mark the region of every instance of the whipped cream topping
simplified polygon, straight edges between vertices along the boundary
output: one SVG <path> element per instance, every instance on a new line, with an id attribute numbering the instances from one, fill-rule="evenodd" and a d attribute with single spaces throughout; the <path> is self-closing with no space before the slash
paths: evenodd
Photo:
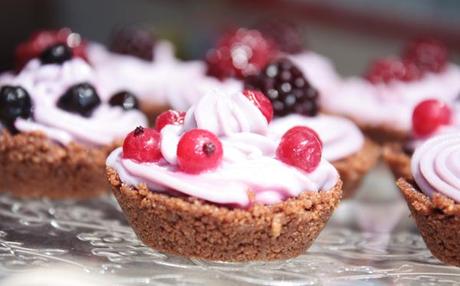
<path id="1" fill-rule="evenodd" d="M 154 61 L 148 61 L 128 55 L 122 55 L 110 52 L 104 46 L 94 43 L 90 44 L 88 48 L 88 55 L 103 85 L 107 88 L 106 93 L 110 95 L 123 90 L 127 90 L 133 93 L 145 104 L 168 106 L 179 111 L 185 111 L 202 96 L 213 89 L 220 89 L 229 92 L 242 90 L 243 84 L 239 81 L 232 79 L 221 81 L 205 75 L 206 67 L 204 63 L 199 61 L 182 62 L 175 58 L 173 45 L 166 41 L 161 41 L 154 46 Z"/>
<path id="2" fill-rule="evenodd" d="M 460 133 L 450 133 L 431 138 L 416 149 L 411 162 L 411 170 L 414 177 L 415 181 L 419 187 L 426 195 L 431 196 L 435 193 L 440 193 L 452 199 L 457 202 L 460 202 Z"/>
<path id="3" fill-rule="evenodd" d="M 284 117 L 274 118 L 269 126 L 268 135 L 273 138 L 278 140 L 283 136 L 286 131 L 295 126 L 306 126 L 312 129 L 317 133 L 323 144 L 323 156 L 329 161 L 334 161 L 342 159 L 359 151 L 363 147 L 364 141 L 364 136 L 356 125 L 348 119 L 336 116 L 326 115 L 319 115 L 315 117 L 308 117 L 294 114 Z"/>
<path id="4" fill-rule="evenodd" d="M 42 65 L 38 59 L 31 60 L 17 76 L 8 75 L 0 77 L 0 85 L 17 85 L 23 87 L 29 94 L 33 103 L 33 120 L 16 119 L 15 126 L 21 132 L 41 131 L 50 138 L 63 144 L 67 144 L 73 141 L 91 145 L 104 145 L 113 143 L 116 139 L 120 139 L 136 126 L 148 124 L 145 117 L 140 111 L 124 111 L 119 107 L 112 107 L 103 102 L 88 118 L 75 114 L 67 112 L 57 107 L 56 103 L 60 97 L 70 87 L 76 84 L 86 82 L 91 84 L 98 90 L 99 96 L 103 98 L 100 92 L 101 88 L 94 72 L 88 64 L 79 58 L 75 58 L 60 65 L 54 64 Z"/>
<path id="5" fill-rule="evenodd" d="M 338 73 L 337 73 L 333 64 L 329 59 L 319 54 L 315 53 L 311 51 L 304 51 L 304 52 L 287 56 L 291 61 L 298 66 L 312 86 L 313 86 L 319 90 L 321 95 L 326 91 L 337 84 L 341 79 Z"/>
<path id="6" fill-rule="evenodd" d="M 197 103 L 189 109 L 183 126 L 168 125 L 161 130 L 161 150 L 164 160 L 158 163 L 139 163 L 122 157 L 122 149 L 115 150 L 107 160 L 107 165 L 115 169 L 124 183 L 135 186 L 144 183 L 153 191 L 178 193 L 199 198 L 214 203 L 242 207 L 248 207 L 254 203 L 271 204 L 282 201 L 290 197 L 294 197 L 305 191 L 315 192 L 322 191 L 327 191 L 333 188 L 338 180 L 338 174 L 334 167 L 323 158 L 317 168 L 310 174 L 276 159 L 275 154 L 278 141 L 266 136 L 268 124 L 261 112 L 241 93 L 227 94 L 211 93 L 206 95 Z M 218 168 L 196 175 L 189 174 L 179 171 L 176 164 L 177 160 L 176 153 L 179 140 L 183 133 L 193 128 L 206 129 L 218 135 L 223 147 L 223 160 Z"/>
<path id="7" fill-rule="evenodd" d="M 351 78 L 347 79 L 326 91 L 321 94 L 321 104 L 324 109 L 331 112 L 345 115 L 360 124 L 375 126 L 383 125 L 390 126 L 404 132 L 409 132 L 411 128 L 411 121 L 412 111 L 418 103 L 426 99 L 433 98 L 439 99 L 447 102 L 451 102 L 456 99 L 460 91 L 460 69 L 454 65 L 449 65 L 446 70 L 438 74 L 432 73 L 426 74 L 422 79 L 411 82 L 403 82 L 395 81 L 388 84 L 379 84 L 373 85 L 366 80 L 361 78 Z"/>

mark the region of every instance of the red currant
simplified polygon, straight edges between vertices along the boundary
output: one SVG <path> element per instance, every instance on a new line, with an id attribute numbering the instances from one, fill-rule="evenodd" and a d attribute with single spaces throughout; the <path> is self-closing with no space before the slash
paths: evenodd
<path id="1" fill-rule="evenodd" d="M 63 28 L 59 30 L 47 30 L 34 33 L 28 40 L 23 42 L 18 45 L 15 51 L 16 65 L 18 69 L 22 68 L 28 61 L 39 56 L 43 51 L 52 46 L 58 44 L 66 44 L 72 51 L 73 56 L 82 58 L 87 61 L 86 47 L 86 43 L 78 34 L 74 33 L 68 28 Z"/>
<path id="2" fill-rule="evenodd" d="M 216 77 L 222 79 L 229 77 L 243 78 L 248 75 L 255 74 L 267 64 L 277 52 L 277 50 L 272 42 L 263 37 L 261 33 L 257 30 L 237 29 L 238 30 L 225 34 L 218 42 L 216 48 L 210 51 L 207 55 L 206 60 L 208 67 L 208 74 Z"/>
<path id="3" fill-rule="evenodd" d="M 123 146 L 123 158 L 128 159 L 134 160 L 140 162 L 155 162 L 159 161 L 162 157 L 160 147 L 161 137 L 159 132 L 154 129 L 150 128 L 137 127 L 135 130 L 128 134 L 124 141 Z"/>
<path id="4" fill-rule="evenodd" d="M 155 128 L 157 131 L 161 131 L 166 125 L 170 124 L 177 125 L 184 124 L 185 112 L 181 112 L 173 110 L 169 110 L 164 112 L 157 116 L 155 123 Z"/>
<path id="5" fill-rule="evenodd" d="M 371 82 L 375 84 L 380 83 L 389 83 L 396 80 L 402 81 L 406 81 L 406 82 L 415 80 L 421 78 L 421 73 L 417 67 L 412 62 L 406 61 L 402 61 L 398 59 L 390 58 L 385 58 L 383 59 L 379 59 L 373 62 L 370 66 L 365 74 L 365 78 Z"/>
<path id="6" fill-rule="evenodd" d="M 421 102 L 416 106 L 413 112 L 412 119 L 412 126 L 414 134 L 421 137 L 429 135 L 436 131 L 441 125 L 447 125 L 451 122 L 452 118 L 452 112 L 449 106 L 443 102 L 435 99 L 429 99 Z"/>
<path id="7" fill-rule="evenodd" d="M 434 39 L 416 39 L 408 44 L 403 53 L 403 57 L 407 60 L 414 63 L 422 72 L 433 72 L 437 73 L 442 71 L 446 67 L 448 60 L 448 51 L 444 44 Z"/>
<path id="8" fill-rule="evenodd" d="M 273 109 L 271 101 L 265 96 L 262 92 L 254 90 L 244 90 L 243 93 L 255 106 L 259 109 L 266 119 L 268 123 L 270 123 L 273 117 Z"/>
<path id="9" fill-rule="evenodd" d="M 209 131 L 201 129 L 193 129 L 183 134 L 178 144 L 177 153 L 177 163 L 180 170 L 184 172 L 195 174 L 208 170 L 214 169 L 221 163 L 223 155 L 223 147 L 218 137 Z"/>
<path id="10" fill-rule="evenodd" d="M 322 144 L 316 132 L 308 127 L 302 126 L 297 126 L 290 129 L 283 135 L 276 151 L 277 158 L 285 163 L 296 167 L 308 172 L 314 171 L 320 163 L 322 154 Z"/>

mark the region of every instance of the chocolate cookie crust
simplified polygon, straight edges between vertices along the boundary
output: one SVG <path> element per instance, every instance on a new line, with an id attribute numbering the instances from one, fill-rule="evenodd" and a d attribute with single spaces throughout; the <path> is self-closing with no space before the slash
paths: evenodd
<path id="1" fill-rule="evenodd" d="M 340 160 L 332 162 L 334 166 L 338 171 L 343 182 L 343 198 L 346 199 L 352 197 L 358 188 L 362 180 L 367 173 L 375 166 L 378 161 L 380 157 L 380 146 L 368 139 L 366 139 L 364 143 L 363 148 L 358 152 L 352 155 Z"/>
<path id="2" fill-rule="evenodd" d="M 390 126 L 384 125 L 377 125 L 377 126 L 359 123 L 355 121 L 355 122 L 360 128 L 363 132 L 365 134 L 374 141 L 380 144 L 383 144 L 393 142 L 397 142 L 401 143 L 406 141 L 408 138 L 408 133 Z"/>
<path id="3" fill-rule="evenodd" d="M 440 194 L 434 194 L 431 199 L 420 191 L 414 183 L 403 178 L 397 180 L 397 184 L 405 198 L 409 208 L 415 220 L 419 230 L 424 240 L 432 254 L 437 258 L 445 263 L 460 267 L 460 204 L 455 203 L 454 201 Z"/>
<path id="4" fill-rule="evenodd" d="M 64 147 L 50 140 L 43 134 L 38 132 L 24 133 L 12 135 L 5 131 L 0 131 L 0 192 L 8 192 L 17 197 L 30 198 L 39 198 L 44 197 L 54 199 L 72 198 L 77 199 L 87 199 L 109 191 L 110 187 L 105 178 L 105 160 L 109 153 L 116 145 L 102 148 L 91 148 L 75 143 L 71 143 Z"/>
<path id="5" fill-rule="evenodd" d="M 412 179 L 411 168 L 411 160 L 410 156 L 406 154 L 403 150 L 402 145 L 397 143 L 387 143 L 383 148 L 383 158 L 386 163 L 390 168 L 395 178 L 400 178 L 402 177 L 408 179 Z"/>
<path id="6" fill-rule="evenodd" d="M 295 198 L 271 206 L 257 205 L 248 210 L 229 208 L 208 203 L 195 198 L 185 197 L 175 197 L 149 191 L 145 185 L 134 187 L 123 184 L 115 170 L 108 168 L 107 173 L 108 178 L 113 187 L 113 192 L 138 237 L 147 245 L 160 251 L 182 256 L 202 258 L 211 260 L 236 261 L 269 260 L 291 258 L 304 252 L 313 242 L 325 225 L 340 200 L 342 183 L 339 181 L 331 191 L 317 193 L 305 192 Z"/>

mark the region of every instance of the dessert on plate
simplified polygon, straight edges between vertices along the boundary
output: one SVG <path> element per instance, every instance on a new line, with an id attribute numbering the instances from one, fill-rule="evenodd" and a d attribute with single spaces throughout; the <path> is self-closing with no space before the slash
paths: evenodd
<path id="1" fill-rule="evenodd" d="M 390 57 L 376 60 L 370 66 L 363 78 L 355 77 L 345 79 L 333 88 L 322 94 L 321 103 L 323 109 L 327 112 L 347 116 L 360 126 L 362 130 L 372 138 L 379 142 L 406 141 L 410 134 L 412 109 L 423 100 L 433 98 L 449 103 L 456 99 L 460 91 L 460 70 L 458 66 L 448 62 L 448 53 L 446 48 L 440 43 L 434 40 L 424 39 L 419 39 L 408 44 L 401 57 Z"/>
<path id="2" fill-rule="evenodd" d="M 407 202 L 409 208 L 420 232 L 427 246 L 433 255 L 445 263 L 460 267 L 460 170 L 459 166 L 460 158 L 460 135 L 458 131 L 433 137 L 417 147 L 411 160 L 411 170 L 413 179 L 400 178 L 397 183 Z"/>
<path id="3" fill-rule="evenodd" d="M 257 75 L 245 77 L 245 87 L 252 90 L 258 90 L 267 96 L 273 104 L 274 118 L 268 128 L 268 136 L 279 140 L 287 130 L 298 125 L 309 127 L 316 131 L 323 144 L 324 157 L 336 167 L 340 174 L 343 184 L 344 199 L 350 197 L 354 194 L 362 179 L 377 162 L 380 156 L 380 147 L 365 137 L 357 126 L 350 120 L 344 117 L 324 114 L 319 114 L 319 98 L 321 94 L 305 77 L 301 69 L 289 58 L 283 57 L 271 61 Z"/>
<path id="4" fill-rule="evenodd" d="M 49 46 L 41 46 L 43 49 L 37 58 L 29 59 L 23 68 L 17 73 L 6 73 L 0 76 L 0 171 L 1 175 L 0 192 L 9 192 L 15 196 L 32 198 L 36 197 L 61 198 L 88 198 L 111 190 L 104 177 L 106 157 L 116 146 L 126 133 L 136 126 L 146 124 L 146 117 L 136 109 L 137 99 L 128 94 L 102 95 L 104 88 L 100 85 L 92 68 L 64 41 L 57 39 Z M 38 35 L 27 44 L 22 46 L 23 51 L 35 51 L 43 42 Z M 44 37 L 49 40 L 50 34 Z"/>
<path id="5" fill-rule="evenodd" d="M 215 78 L 206 76 L 206 66 L 204 62 L 198 61 L 182 61 L 176 58 L 173 45 L 167 40 L 156 40 L 150 31 L 135 27 L 125 27 L 114 31 L 109 48 L 97 43 L 88 44 L 88 59 L 94 67 L 101 81 L 108 89 L 108 93 L 130 92 L 139 98 L 141 108 L 153 123 L 155 116 L 169 108 L 180 111 L 185 111 L 207 91 L 215 88 L 233 90 L 241 90 L 241 84 L 233 80 L 229 80 L 222 83 Z"/>
<path id="6" fill-rule="evenodd" d="M 412 127 L 409 138 L 402 142 L 398 142 L 386 143 L 383 149 L 383 158 L 390 168 L 396 178 L 404 177 L 410 179 L 412 178 L 410 163 L 411 157 L 415 149 L 433 136 L 456 132 L 460 132 L 460 119 L 459 104 L 457 101 L 449 105 L 436 99 L 428 99 L 419 103 L 415 108 L 412 114 Z"/>
<path id="7" fill-rule="evenodd" d="M 125 138 L 123 147 L 113 151 L 107 160 L 107 174 L 115 195 L 135 233 L 147 245 L 160 251 L 190 257 L 228 261 L 272 260 L 294 257 L 304 252 L 312 243 L 324 226 L 339 202 L 342 193 L 341 182 L 337 170 L 322 156 L 322 144 L 315 132 L 305 126 L 297 126 L 287 131 L 279 141 L 267 136 L 268 126 L 272 116 L 272 108 L 269 100 L 260 93 L 256 94 L 245 92 L 228 93 L 215 91 L 205 95 L 184 114 L 170 112 L 162 116 L 157 123 L 157 129 L 138 127 Z"/>

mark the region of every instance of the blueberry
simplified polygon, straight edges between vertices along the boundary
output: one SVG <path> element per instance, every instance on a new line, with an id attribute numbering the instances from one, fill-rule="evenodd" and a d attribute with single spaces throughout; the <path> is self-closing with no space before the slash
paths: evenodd
<path id="1" fill-rule="evenodd" d="M 95 89 L 91 84 L 87 83 L 81 83 L 70 87 L 59 99 L 57 103 L 58 107 L 66 111 L 79 114 L 85 117 L 90 117 L 93 111 L 100 105 L 101 101 Z"/>
<path id="2" fill-rule="evenodd" d="M 14 123 L 17 118 L 22 118 L 26 119 L 32 116 L 32 101 L 29 95 L 25 89 L 19 86 L 14 86 L 6 85 L 1 87 L 0 92 L 0 120 L 2 124 L 12 132 L 16 133 L 17 130 L 14 127 Z"/>
<path id="3" fill-rule="evenodd" d="M 40 56 L 41 63 L 44 64 L 61 64 L 71 59 L 73 55 L 71 48 L 64 44 L 56 44 L 44 50 Z"/>
<path id="4" fill-rule="evenodd" d="M 115 94 L 110 98 L 109 103 L 112 106 L 119 106 L 126 111 L 135 109 L 139 109 L 139 104 L 137 99 L 135 95 L 128 91 L 122 91 Z"/>

